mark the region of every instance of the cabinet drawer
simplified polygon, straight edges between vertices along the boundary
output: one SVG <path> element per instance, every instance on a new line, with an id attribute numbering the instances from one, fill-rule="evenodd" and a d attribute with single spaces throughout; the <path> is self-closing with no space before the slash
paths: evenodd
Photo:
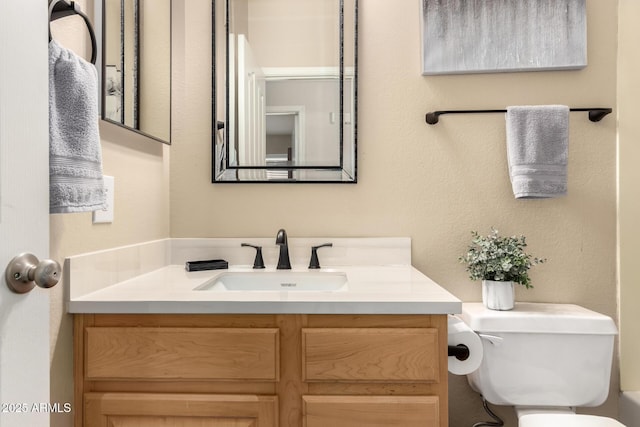
<path id="1" fill-rule="evenodd" d="M 304 427 L 382 427 L 391 426 L 414 427 L 439 427 L 439 399 L 435 396 L 303 396 L 303 409 Z"/>
<path id="2" fill-rule="evenodd" d="M 278 400 L 276 396 L 237 395 L 175 394 L 157 393 L 86 393 L 84 397 L 85 416 L 84 425 L 88 427 L 100 426 L 121 427 L 156 427 L 161 426 L 202 427 L 206 426 L 233 427 L 278 427 Z"/>
<path id="3" fill-rule="evenodd" d="M 438 331 L 434 328 L 308 328 L 302 330 L 302 360 L 303 380 L 308 381 L 402 381 L 439 382 L 438 345 Z"/>
<path id="4" fill-rule="evenodd" d="M 279 332 L 277 328 L 159 328 L 133 327 L 87 327 L 85 331 L 86 348 L 85 359 L 85 376 L 90 380 L 113 379 L 187 379 L 210 380 L 246 380 L 277 381 L 279 374 Z"/>

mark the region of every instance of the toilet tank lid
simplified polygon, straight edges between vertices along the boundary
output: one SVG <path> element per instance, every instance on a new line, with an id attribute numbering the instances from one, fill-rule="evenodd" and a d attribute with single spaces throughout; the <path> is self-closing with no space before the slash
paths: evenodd
<path id="1" fill-rule="evenodd" d="M 608 316 L 592 311 L 580 306 L 571 304 L 525 303 L 516 303 L 513 310 L 501 311 L 486 309 L 482 303 L 463 303 L 462 320 L 475 331 L 482 333 L 499 332 L 522 333 L 580 334 L 609 335 L 617 335 L 617 329 L 613 320 Z"/>

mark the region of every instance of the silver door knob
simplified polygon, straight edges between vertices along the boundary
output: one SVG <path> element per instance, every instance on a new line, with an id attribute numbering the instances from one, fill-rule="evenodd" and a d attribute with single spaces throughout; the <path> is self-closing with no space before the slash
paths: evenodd
<path id="1" fill-rule="evenodd" d="M 40 261 L 33 254 L 27 253 L 23 253 L 11 259 L 5 271 L 5 275 L 8 286 L 11 290 L 17 293 L 26 293 L 32 290 L 36 285 L 43 288 L 49 288 L 55 286 L 58 282 L 61 276 L 61 266 L 56 260 L 47 259 Z"/>

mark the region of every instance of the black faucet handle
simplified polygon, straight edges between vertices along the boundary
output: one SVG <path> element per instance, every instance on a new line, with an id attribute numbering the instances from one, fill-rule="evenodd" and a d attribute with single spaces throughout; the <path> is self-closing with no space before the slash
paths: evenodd
<path id="1" fill-rule="evenodd" d="M 256 253 L 254 261 L 253 269 L 264 269 L 265 267 L 262 255 L 262 248 L 261 246 L 257 246 L 246 243 L 241 243 L 242 248 L 243 247 L 251 247 L 255 249 L 256 249 Z"/>
<path id="2" fill-rule="evenodd" d="M 327 243 L 320 245 L 316 246 L 312 246 L 311 251 L 311 256 L 309 265 L 308 269 L 320 269 L 319 258 L 318 260 L 317 251 L 318 249 L 324 247 L 333 247 L 332 243 Z"/>

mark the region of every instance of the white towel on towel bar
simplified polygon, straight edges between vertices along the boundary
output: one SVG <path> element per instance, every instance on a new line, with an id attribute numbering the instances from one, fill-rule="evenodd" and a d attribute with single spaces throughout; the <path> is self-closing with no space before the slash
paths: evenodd
<path id="1" fill-rule="evenodd" d="M 515 198 L 550 198 L 565 195 L 567 191 L 567 171 L 569 128 L 569 107 L 560 105 L 545 105 L 543 106 L 512 106 L 507 108 L 506 119 L 507 148 L 510 177 Z"/>
<path id="2" fill-rule="evenodd" d="M 49 44 L 49 116 L 50 138 L 50 213 L 63 213 L 92 211 L 102 209 L 107 201 L 102 176 L 102 157 L 98 125 L 98 80 L 96 67 L 52 40 Z"/>

